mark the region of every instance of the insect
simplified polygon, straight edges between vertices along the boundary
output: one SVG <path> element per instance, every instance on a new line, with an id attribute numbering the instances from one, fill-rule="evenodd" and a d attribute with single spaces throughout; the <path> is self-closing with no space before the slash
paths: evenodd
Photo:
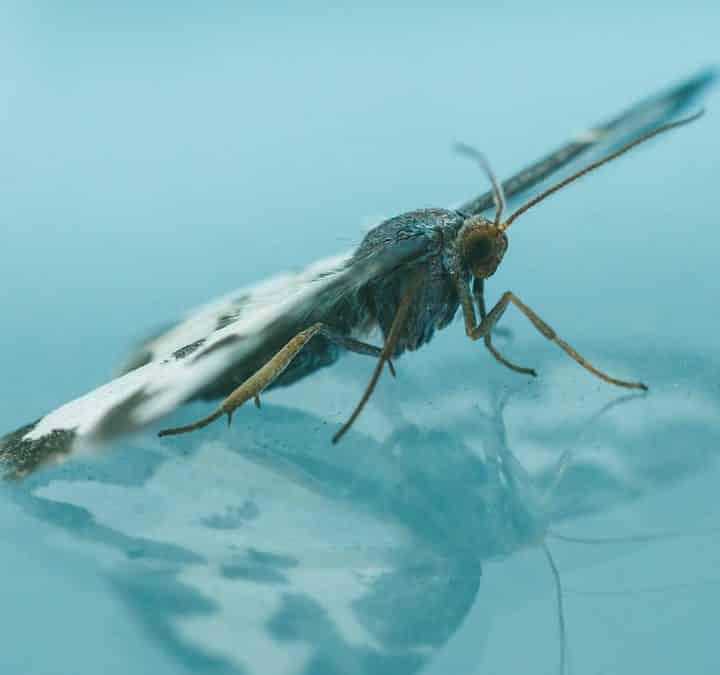
<path id="1" fill-rule="evenodd" d="M 356 260 L 372 259 L 381 251 L 404 247 L 409 242 L 409 251 L 392 266 L 384 266 L 364 284 L 324 304 L 321 311 L 311 310 L 305 325 L 262 365 L 247 376 L 210 415 L 192 424 L 160 431 L 159 436 L 187 433 L 205 426 L 225 414 L 230 425 L 234 410 L 253 398 L 260 407 L 260 394 L 280 379 L 305 349 L 322 363 L 333 359 L 333 346 L 377 357 L 377 366 L 359 402 L 349 418 L 332 439 L 334 444 L 350 429 L 372 394 L 385 364 L 409 350 L 415 350 L 430 341 L 435 331 L 448 325 L 461 308 L 467 336 L 473 341 L 481 339 L 497 361 L 516 372 L 536 376 L 534 369 L 518 366 L 502 355 L 492 343 L 491 331 L 512 302 L 542 335 L 556 344 L 570 357 L 595 376 L 608 383 L 625 388 L 647 390 L 646 384 L 617 379 L 596 368 L 563 339 L 532 309 L 511 291 L 506 291 L 489 313 L 485 307 L 484 284 L 497 270 L 508 248 L 507 230 L 518 217 L 560 189 L 658 135 L 695 121 L 702 113 L 690 117 L 658 127 L 554 184 L 522 205 L 503 221 L 506 196 L 483 155 L 464 145 L 461 150 L 475 157 L 491 182 L 495 212 L 493 221 L 481 215 L 470 215 L 460 210 L 430 209 L 409 212 L 383 222 L 368 233 L 351 259 L 350 269 Z M 377 326 L 385 339 L 382 349 L 359 339 Z M 324 338 L 323 342 L 310 342 L 317 336 Z"/>
<path id="2" fill-rule="evenodd" d="M 259 406 L 261 393 L 275 386 L 284 386 L 335 362 L 345 350 L 370 355 L 378 361 L 360 402 L 333 439 L 336 443 L 350 428 L 371 396 L 386 363 L 393 373 L 392 359 L 425 345 L 462 310 L 467 335 L 473 340 L 482 340 L 489 351 L 503 365 L 522 374 L 535 375 L 532 369 L 514 364 L 493 345 L 491 331 L 511 303 L 517 306 L 541 333 L 597 377 L 618 386 L 645 390 L 645 384 L 616 379 L 589 363 L 513 293 L 507 291 L 489 312 L 485 308 L 484 286 L 501 262 L 508 246 L 507 230 L 518 217 L 558 190 L 653 137 L 694 121 L 699 115 L 668 122 L 715 78 L 708 70 L 636 106 L 556 150 L 500 185 L 481 155 L 465 148 L 479 162 L 492 184 L 492 190 L 456 209 L 429 209 L 406 213 L 388 220 L 371 230 L 354 252 L 316 263 L 297 275 L 279 277 L 232 294 L 201 308 L 169 331 L 148 342 L 122 376 L 1 439 L 0 456 L 8 475 L 21 476 L 47 461 L 56 460 L 76 448 L 97 443 L 144 427 L 189 400 L 226 397 L 217 409 L 199 422 L 159 432 L 163 436 L 196 430 L 225 415 L 229 423 L 236 408 L 252 399 Z M 507 201 L 534 187 L 583 154 L 604 147 L 610 152 L 539 193 L 503 219 Z M 367 337 L 378 328 L 384 339 L 382 348 L 369 343 Z M 495 206 L 492 221 L 481 214 Z"/>

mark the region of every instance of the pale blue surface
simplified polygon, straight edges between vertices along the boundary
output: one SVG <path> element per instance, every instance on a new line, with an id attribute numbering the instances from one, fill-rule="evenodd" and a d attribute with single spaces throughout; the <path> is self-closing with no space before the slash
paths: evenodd
<path id="1" fill-rule="evenodd" d="M 480 171 L 448 149 L 458 139 L 482 147 L 501 177 L 536 158 L 575 132 L 718 59 L 719 12 L 715 3 L 609 3 L 589 11 L 573 3 L 452 8 L 282 7 L 250 12 L 229 6 L 99 8 L 36 3 L 0 8 L 1 101 L 0 248 L 0 367 L 4 383 L 0 431 L 9 431 L 108 378 L 131 344 L 186 309 L 227 290 L 354 245 L 366 225 L 411 208 L 454 205 L 486 188 Z M 514 313 L 506 319 L 515 336 L 506 350 L 541 372 L 540 382 L 531 385 L 500 369 L 453 325 L 425 351 L 400 362 L 402 382 L 380 396 L 405 395 L 405 444 L 440 454 L 500 424 L 491 414 L 492 391 L 514 387 L 504 418 L 509 446 L 532 471 L 542 467 L 534 450 L 612 448 L 637 471 L 613 477 L 576 474 L 571 486 L 602 509 L 556 528 L 582 537 L 712 528 L 717 519 L 720 375 L 718 290 L 720 98 L 712 91 L 704 120 L 637 152 L 542 205 L 511 228 L 509 256 L 489 285 L 490 299 L 510 287 L 586 353 L 654 386 L 649 398 L 617 407 L 599 421 L 586 422 L 617 395 L 573 370 Z M 214 576 L 195 573 L 222 560 L 220 541 L 191 528 L 198 514 L 237 506 L 222 501 L 243 486 L 232 453 L 140 440 L 96 464 L 70 465 L 35 478 L 22 490 L 3 488 L 0 516 L 4 576 L 0 583 L 0 672 L 20 675 L 151 672 L 241 672 L 233 655 L 244 640 L 229 603 L 218 609 Z M 570 673 L 717 673 L 718 537 L 709 535 L 619 547 L 552 544 L 568 590 L 653 592 L 601 596 L 566 594 Z M 551 577 L 541 554 L 533 550 L 485 566 L 469 615 L 426 673 L 555 672 L 558 654 Z M 242 411 L 257 433 L 282 447 L 320 424 L 316 440 L 328 436 L 366 377 L 367 363 L 347 359 L 331 374 L 268 397 L 267 411 Z M 473 486 L 461 470 L 455 486 L 418 460 L 415 471 L 428 473 L 424 498 L 436 508 Z M 381 463 L 384 446 L 372 440 L 326 449 L 341 459 L 360 448 Z M 493 537 L 470 527 L 464 505 L 447 520 L 461 539 Z M 320 409 L 329 397 L 333 407 L 330 425 L 306 413 L 309 399 Z M 467 407 L 453 419 L 450 391 L 465 396 Z M 424 423 L 428 435 L 414 441 L 412 423 Z M 371 434 L 377 418 L 370 415 L 358 432 Z M 623 498 L 636 491 L 645 497 L 627 504 Z M 219 428 L 204 439 L 227 439 Z M 353 375 L 346 389 L 334 378 Z M 459 565 L 460 581 L 474 569 Z"/>

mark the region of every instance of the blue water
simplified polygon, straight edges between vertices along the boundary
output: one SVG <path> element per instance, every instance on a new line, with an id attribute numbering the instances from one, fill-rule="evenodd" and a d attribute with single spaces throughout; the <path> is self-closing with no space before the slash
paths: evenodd
<path id="1" fill-rule="evenodd" d="M 511 310 L 502 321 L 513 333 L 502 349 L 541 373 L 535 383 L 501 369 L 454 324 L 422 351 L 400 360 L 398 382 L 381 382 L 376 403 L 344 444 L 332 448 L 327 439 L 356 399 L 370 370 L 366 359 L 349 357 L 324 374 L 268 396 L 263 411 L 241 410 L 231 433 L 221 426 L 168 444 L 145 436 L 123 443 L 101 458 L 81 458 L 1 491 L 0 672 L 20 675 L 106 673 L 411 673 L 558 672 L 558 635 L 552 578 L 531 523 L 576 537 L 613 537 L 660 532 L 697 535 L 615 545 L 575 545 L 549 539 L 565 588 L 568 673 L 718 673 L 715 636 L 720 539 L 716 536 L 720 384 L 718 252 L 720 97 L 711 91 L 704 119 L 624 158 L 538 207 L 512 226 L 507 258 L 487 287 L 490 300 L 511 288 L 584 353 L 620 376 L 647 380 L 652 391 L 600 412 L 620 394 L 579 371 Z M 0 205 L 0 370 L 4 377 L 0 432 L 10 431 L 108 379 L 131 345 L 200 302 L 266 276 L 351 247 L 378 220 L 413 208 L 452 205 L 487 189 L 481 172 L 449 149 L 458 140 L 482 147 L 499 176 L 507 175 L 587 126 L 718 59 L 719 12 L 715 3 L 604 3 L 602 7 L 524 2 L 503 7 L 282 6 L 251 9 L 220 3 L 182 8 L 133 2 L 111 9 L 85 3 L 0 7 L 1 100 Z M 491 456 L 501 456 L 519 483 L 494 482 Z M 549 491 L 554 464 L 568 450 L 572 461 L 557 490 Z M 383 582 L 370 596 L 362 590 L 384 573 Z"/>

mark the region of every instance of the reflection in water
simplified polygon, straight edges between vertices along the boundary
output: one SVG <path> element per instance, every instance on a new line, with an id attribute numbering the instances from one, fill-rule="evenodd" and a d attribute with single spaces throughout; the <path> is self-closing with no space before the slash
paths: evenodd
<path id="1" fill-rule="evenodd" d="M 443 364 L 443 379 L 401 372 L 399 381 L 386 385 L 369 417 L 338 448 L 329 445 L 335 410 L 354 397 L 366 370 L 362 362 L 270 396 L 262 411 L 240 409 L 232 432 L 218 428 L 162 446 L 144 438 L 142 448 L 125 446 L 98 463 L 72 462 L 37 475 L 15 490 L 15 498 L 30 513 L 114 554 L 105 571 L 151 638 L 177 657 L 179 668 L 206 673 L 401 675 L 418 672 L 455 632 L 478 597 L 484 561 L 501 558 L 544 541 L 548 529 L 563 519 L 589 513 L 654 492 L 710 464 L 719 427 L 712 378 L 705 364 L 696 364 L 692 388 L 681 389 L 658 379 L 650 397 L 613 399 L 614 392 L 593 385 L 563 362 L 543 370 L 543 381 L 528 385 L 502 373 L 468 391 L 467 360 Z M 328 411 L 327 392 L 333 392 L 333 410 Z M 340 379 L 355 368 L 359 378 Z"/>

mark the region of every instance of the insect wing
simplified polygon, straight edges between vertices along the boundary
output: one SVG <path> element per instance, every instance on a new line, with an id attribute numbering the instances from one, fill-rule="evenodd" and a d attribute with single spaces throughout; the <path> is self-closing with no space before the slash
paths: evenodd
<path id="1" fill-rule="evenodd" d="M 267 340 L 273 341 L 278 333 L 287 334 L 300 331 L 312 315 L 320 313 L 371 279 L 422 258 L 430 245 L 426 237 L 416 236 L 362 258 L 343 255 L 320 261 L 296 275 L 279 277 L 247 289 L 244 301 L 228 324 L 213 330 L 214 319 L 225 317 L 234 296 L 204 307 L 166 334 L 155 340 L 150 349 L 151 360 L 7 436 L 0 440 L 0 464 L 4 465 L 6 476 L 21 477 L 42 464 L 60 460 L 73 450 L 92 451 L 104 442 L 139 430 L 166 415 L 218 380 L 245 360 L 255 357 Z M 199 337 L 206 329 L 210 333 Z"/>
<path id="2" fill-rule="evenodd" d="M 215 332 L 240 321 L 252 332 L 262 331 L 264 327 L 262 316 L 269 317 L 284 307 L 283 300 L 292 300 L 302 287 L 313 282 L 316 278 L 335 273 L 346 265 L 350 257 L 348 253 L 321 260 L 299 273 L 288 273 L 274 276 L 259 283 L 240 288 L 191 310 L 178 322 L 143 342 L 130 355 L 120 370 L 121 375 L 153 361 L 164 359 L 181 350 L 190 350 L 201 341 L 205 340 Z"/>
<path id="3" fill-rule="evenodd" d="M 522 170 L 502 183 L 504 195 L 509 200 L 528 192 L 549 178 L 570 167 L 581 157 L 594 156 L 602 152 L 608 152 L 636 139 L 656 127 L 668 122 L 697 100 L 701 93 L 715 81 L 717 74 L 714 69 L 704 69 L 694 76 L 664 91 L 649 97 L 620 114 L 580 134 L 552 152 Z M 493 192 L 489 191 L 463 204 L 458 209 L 463 213 L 470 215 L 479 214 L 493 208 Z"/>

